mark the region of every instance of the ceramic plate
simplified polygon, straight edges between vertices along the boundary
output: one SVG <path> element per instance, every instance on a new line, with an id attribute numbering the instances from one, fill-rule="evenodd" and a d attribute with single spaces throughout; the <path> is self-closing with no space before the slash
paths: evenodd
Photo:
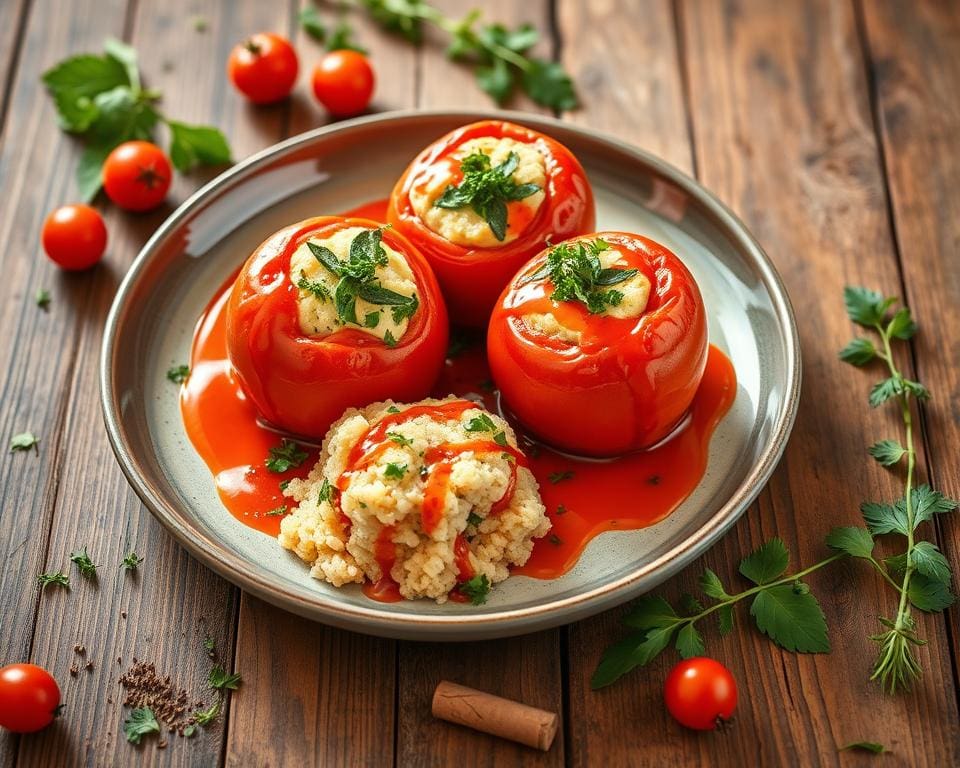
<path id="1" fill-rule="evenodd" d="M 294 137 L 240 163 L 204 187 L 181 206 L 149 240 L 122 283 L 107 322 L 101 361 L 101 398 L 107 430 L 123 472 L 149 509 L 195 557 L 248 592 L 304 616 L 343 628 L 399 638 L 461 640 L 519 634 L 584 618 L 651 589 L 699 556 L 735 522 L 767 481 L 786 444 L 797 407 L 800 373 L 798 340 L 792 311 L 782 283 L 765 254 L 739 220 L 706 190 L 671 166 L 631 146 L 580 127 L 525 113 L 418 112 L 383 114 L 340 123 Z M 191 446 L 181 421 L 176 390 L 164 376 L 169 367 L 188 360 L 194 324 L 220 285 L 268 235 L 287 224 L 310 216 L 339 212 L 388 195 L 398 174 L 422 147 L 462 123 L 499 116 L 547 133 L 571 148 L 584 166 L 596 193 L 598 229 L 629 230 L 649 236 L 680 254 L 698 281 L 708 311 L 710 340 L 731 358 L 739 380 L 735 403 L 713 435 L 706 474 L 694 493 L 669 517 L 648 529 L 603 533 L 589 544 L 575 567 L 560 579 L 545 581 L 516 575 L 496 588 L 482 607 L 420 600 L 381 605 L 364 597 L 356 585 L 340 590 L 308 577 L 307 567 L 273 539 L 238 522 L 220 503 L 211 473 Z"/>

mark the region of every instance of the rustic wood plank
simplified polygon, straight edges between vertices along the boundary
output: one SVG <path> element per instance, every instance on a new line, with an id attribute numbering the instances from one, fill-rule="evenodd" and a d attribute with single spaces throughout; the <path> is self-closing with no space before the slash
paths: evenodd
<path id="1" fill-rule="evenodd" d="M 334 629 L 297 617 L 243 594 L 239 619 L 236 664 L 256 696 L 238 697 L 231 712 L 226 758 L 228 765 L 329 765 L 390 764 L 393 755 L 396 664 L 396 642 Z M 414 105 L 417 50 L 402 41 L 379 32 L 364 13 L 350 13 L 347 18 L 356 31 L 357 42 L 368 48 L 379 78 L 372 108 L 400 108 Z M 330 119 L 315 100 L 310 87 L 310 72 L 323 53 L 323 47 L 300 30 L 293 29 L 301 66 L 300 80 L 292 98 L 288 132 L 292 134 L 315 128 Z M 331 29 L 336 20 L 336 14 L 325 4 L 320 13 Z M 266 723 L 270 738 L 263 738 Z"/>
<path id="2" fill-rule="evenodd" d="M 909 3 L 886 0 L 862 4 L 891 202 L 907 297 L 922 330 L 914 342 L 918 376 L 933 392 L 933 400 L 924 410 L 924 428 L 929 454 L 928 472 L 932 485 L 953 498 L 960 498 L 960 470 L 956 449 L 960 436 L 960 341 L 955 332 L 960 326 L 960 283 L 958 245 L 960 241 L 960 105 L 955 94 L 960 93 L 960 8 L 957 4 L 931 2 Z M 955 517 L 941 520 L 944 549 L 956 568 L 960 562 L 960 526 Z M 948 613 L 956 675 L 960 675 L 960 644 L 956 608 Z"/>
<path id="3" fill-rule="evenodd" d="M 834 357 L 851 332 L 842 310 L 840 290 L 848 282 L 897 287 L 897 266 L 885 215 L 883 181 L 877 157 L 852 9 L 829 3 L 794 4 L 686 2 L 679 7 L 700 179 L 747 220 L 783 273 L 798 313 L 806 373 L 801 411 L 788 452 L 772 482 L 737 527 L 697 565 L 669 586 L 669 593 L 692 589 L 702 564 L 737 585 L 736 562 L 769 535 L 782 535 L 797 559 L 807 564 L 824 555 L 822 537 L 831 525 L 856 521 L 859 500 L 897 494 L 895 481 L 869 465 L 862 448 L 897 424 L 887 412 L 867 412 L 863 374 L 841 366 Z M 741 629 L 723 640 L 708 632 L 709 652 L 732 668 L 742 687 L 738 721 L 722 738 L 704 739 L 683 730 L 664 715 L 659 687 L 675 657 L 668 655 L 607 690 L 590 694 L 587 682 L 604 646 L 623 632 L 603 621 L 571 631 L 571 740 L 581 746 L 573 764 L 658 765 L 667 761 L 718 764 L 834 764 L 840 760 L 836 747 L 851 740 L 876 739 L 893 748 L 908 765 L 948 764 L 957 760 L 956 713 L 942 622 L 923 618 L 922 631 L 931 641 L 922 654 L 929 682 L 907 697 L 886 698 L 866 679 L 875 650 L 866 636 L 876 631 L 874 611 L 893 609 L 891 597 L 873 576 L 851 563 L 810 579 L 826 610 L 835 651 L 829 656 L 805 657 L 782 653 L 747 626 L 750 619 L 741 614 Z M 647 134 L 633 135 L 633 122 L 619 132 L 643 144 Z M 635 49 L 637 62 L 650 55 Z M 581 22 L 577 29 L 599 29 Z"/>
<path id="4" fill-rule="evenodd" d="M 562 713 L 561 629 L 511 639 L 464 644 L 437 644 L 399 643 L 397 766 L 430 766 L 563 765 L 564 747 L 562 734 L 547 754 L 433 719 L 429 711 L 432 695 L 438 681 L 445 679 Z M 446 38 L 433 33 L 427 35 L 421 53 L 421 83 L 418 105 L 425 108 L 436 107 L 495 109 L 495 105 L 477 86 L 469 69 L 452 65 L 444 56 Z M 500 0 L 483 4 L 484 19 L 514 26 L 529 21 L 543 33 L 536 52 L 549 57 L 552 47 L 549 3 L 541 2 L 514 3 Z M 445 15 L 460 18 L 476 6 L 468 0 L 440 3 Z M 518 95 L 510 107 L 540 110 L 525 97 Z"/>
<path id="5" fill-rule="evenodd" d="M 172 737 L 164 751 L 151 744 L 136 750 L 125 742 L 120 726 L 124 715 L 116 679 L 134 657 L 155 662 L 159 671 L 199 696 L 204 696 L 210 665 L 202 640 L 209 634 L 218 648 L 218 660 L 230 666 L 236 611 L 236 590 L 188 556 L 154 521 L 127 486 L 109 448 L 100 418 L 96 369 L 104 319 L 123 271 L 174 203 L 195 189 L 200 177 L 178 178 L 165 209 L 138 218 L 111 208 L 106 213 L 111 242 L 106 264 L 81 278 L 85 287 L 83 302 L 70 307 L 56 293 L 50 319 L 69 307 L 68 321 L 77 328 L 67 396 L 55 431 L 62 436 L 56 456 L 57 495 L 51 503 L 53 520 L 47 568 L 66 567 L 68 553 L 85 545 L 102 572 L 97 585 L 84 582 L 73 569 L 71 593 L 49 592 L 41 603 L 35 634 L 33 658 L 51 669 L 62 685 L 68 705 L 66 716 L 57 726 L 21 742 L 20 763 L 27 765 L 130 763 L 211 765 L 219 762 L 224 738 L 223 720 L 193 741 Z M 276 140 L 282 115 L 259 121 L 238 121 L 242 102 L 227 91 L 221 67 L 227 52 L 246 26 L 269 26 L 275 12 L 256 2 L 241 4 L 208 0 L 202 3 L 140 3 L 132 23 L 132 44 L 138 49 L 147 82 L 164 92 L 163 109 L 171 116 L 189 122 L 218 122 L 232 136 L 234 151 L 241 155 Z M 122 30 L 101 30 L 88 42 L 58 46 L 44 56 L 46 66 L 69 51 L 98 47 L 105 32 L 121 35 Z M 125 576 L 118 568 L 121 557 L 133 548 L 146 558 L 138 577 Z M 85 646 L 95 669 L 71 677 L 67 669 L 78 659 L 71 649 L 76 642 Z M 70 185 L 76 155 L 57 167 L 57 178 Z M 190 17 L 202 14 L 209 26 L 203 34 L 194 29 Z M 77 15 L 106 18 L 102 4 Z M 50 7 L 42 15 L 48 21 L 58 15 Z M 123 8 L 115 14 L 118 24 L 123 22 Z M 52 127 L 52 111 L 43 100 Z"/>
<path id="6" fill-rule="evenodd" d="M 13 77 L 17 66 L 24 29 L 28 16 L 30 4 L 29 0 L 15 0 L 0 4 L 0 136 L 3 136 L 3 125 L 10 99 L 12 87 L 14 83 Z"/>

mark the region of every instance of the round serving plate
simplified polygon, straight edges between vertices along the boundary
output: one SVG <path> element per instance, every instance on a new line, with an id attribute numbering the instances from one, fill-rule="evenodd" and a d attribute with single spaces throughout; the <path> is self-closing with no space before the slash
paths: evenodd
<path id="1" fill-rule="evenodd" d="M 619 140 L 533 113 L 439 111 L 387 113 L 343 122 L 293 137 L 234 166 L 188 199 L 149 240 L 124 279 L 108 317 L 101 359 L 101 400 L 109 438 L 128 481 L 154 515 L 195 557 L 248 592 L 298 614 L 343 628 L 405 639 L 466 640 L 524 633 L 585 618 L 652 588 L 698 557 L 738 519 L 769 478 L 785 446 L 797 410 L 800 378 L 799 344 L 792 309 L 776 270 L 741 222 L 707 190 L 668 164 Z M 189 442 L 180 418 L 177 390 L 166 379 L 167 368 L 188 360 L 194 325 L 215 292 L 260 242 L 282 226 L 315 215 L 336 213 L 388 195 L 398 175 L 422 147 L 460 124 L 491 117 L 519 122 L 557 138 L 574 152 L 587 171 L 596 195 L 598 229 L 628 230 L 652 237 L 678 253 L 697 279 L 708 311 L 710 340 L 731 358 L 739 380 L 735 403 L 713 435 L 706 474 L 693 494 L 668 518 L 646 529 L 602 533 L 588 545 L 574 569 L 555 581 L 515 576 L 495 588 L 484 606 L 417 601 L 383 604 L 366 599 L 356 585 L 341 590 L 310 578 L 307 567 L 272 538 L 242 524 L 221 505 L 211 474 Z"/>

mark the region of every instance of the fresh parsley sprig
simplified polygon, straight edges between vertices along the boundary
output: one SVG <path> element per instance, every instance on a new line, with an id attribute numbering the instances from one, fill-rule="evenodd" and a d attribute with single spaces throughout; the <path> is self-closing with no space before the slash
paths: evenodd
<path id="1" fill-rule="evenodd" d="M 104 55 L 80 54 L 61 61 L 43 74 L 43 83 L 54 101 L 62 130 L 82 136 L 86 144 L 77 169 L 76 176 L 81 200 L 91 201 L 102 186 L 102 165 L 109 153 L 122 142 L 135 139 L 152 141 L 157 124 L 164 123 L 170 132 L 170 157 L 175 167 L 183 173 L 200 164 L 219 165 L 231 163 L 231 151 L 225 136 L 213 127 L 186 124 L 166 117 L 156 107 L 162 95 L 157 91 L 143 87 L 135 49 L 119 41 L 108 38 L 104 44 Z"/>
<path id="2" fill-rule="evenodd" d="M 918 636 L 912 609 L 938 613 L 953 603 L 950 564 L 934 543 L 916 538 L 918 526 L 958 507 L 958 503 L 924 484 L 915 485 L 916 457 L 912 402 L 929 399 L 929 392 L 921 383 L 906 378 L 895 363 L 892 342 L 909 340 L 918 330 L 907 307 L 895 308 L 898 300 L 864 288 L 845 289 L 846 311 L 853 322 L 876 333 L 880 346 L 867 337 L 853 340 L 839 353 L 842 360 L 861 367 L 875 361 L 883 361 L 889 375 L 871 388 L 868 401 L 875 408 L 891 400 L 898 405 L 904 427 L 904 443 L 889 438 L 874 443 L 867 452 L 885 468 L 906 462 L 903 497 L 891 503 L 863 502 L 860 511 L 866 526 L 833 527 L 824 542 L 837 553 L 792 575 L 784 575 L 788 564 L 788 553 L 779 538 L 769 541 L 740 563 L 740 573 L 756 585 L 731 596 L 713 571 L 706 570 L 700 580 L 701 591 L 715 602 L 705 607 L 691 595 L 682 596 L 680 613 L 663 598 L 652 594 L 641 599 L 623 621 L 636 632 L 607 649 L 591 683 L 596 688 L 608 685 L 636 666 L 646 665 L 673 641 L 683 657 L 704 653 L 703 638 L 694 624 L 716 612 L 721 635 L 733 629 L 732 605 L 752 596 L 751 613 L 759 629 L 784 649 L 797 652 L 828 652 L 827 627 L 820 607 L 801 578 L 845 556 L 865 560 L 898 595 L 897 611 L 893 618 L 879 618 L 883 631 L 871 637 L 880 647 L 871 675 L 889 694 L 910 687 L 922 671 L 913 649 L 927 642 Z M 881 561 L 874 556 L 875 536 L 897 534 L 907 539 L 905 551 Z"/>
<path id="3" fill-rule="evenodd" d="M 492 585 L 485 574 L 478 574 L 459 585 L 459 591 L 470 600 L 471 604 L 478 606 L 484 604 L 487 599 Z"/>
<path id="4" fill-rule="evenodd" d="M 301 449 L 297 442 L 284 438 L 279 446 L 269 448 L 269 456 L 264 462 L 266 467 L 270 472 L 281 473 L 300 466 L 309 456 L 308 452 Z"/>
<path id="5" fill-rule="evenodd" d="M 519 87 L 536 103 L 555 110 L 571 110 L 577 106 L 578 100 L 572 80 L 560 63 L 529 55 L 529 51 L 538 41 L 539 33 L 532 25 L 525 24 L 512 31 L 498 23 L 481 24 L 481 12 L 475 9 L 459 20 L 447 17 L 438 9 L 423 0 L 353 0 L 369 11 L 374 20 L 386 29 L 399 34 L 415 44 L 422 43 L 424 24 L 431 24 L 452 36 L 447 51 L 448 58 L 473 65 L 477 85 L 499 104 L 506 102 Z"/>
<path id="6" fill-rule="evenodd" d="M 123 728 L 124 734 L 128 741 L 133 744 L 140 744 L 142 737 L 149 734 L 161 732 L 160 725 L 152 709 L 148 707 L 134 708 L 130 713 L 129 718 L 123 721 Z"/>
<path id="7" fill-rule="evenodd" d="M 70 554 L 70 559 L 76 566 L 81 575 L 88 579 L 97 579 L 97 567 L 90 558 L 85 546 L 82 550 L 78 550 Z"/>
<path id="8" fill-rule="evenodd" d="M 459 185 L 449 185 L 433 203 L 435 207 L 457 210 L 468 206 L 486 221 L 497 240 L 504 241 L 508 226 L 507 202 L 521 200 L 540 191 L 540 186 L 532 183 L 518 184 L 512 178 L 519 165 L 519 156 L 514 152 L 510 152 L 506 160 L 493 168 L 490 156 L 482 152 L 474 152 L 461 160 L 460 169 L 463 177 Z"/>
<path id="9" fill-rule="evenodd" d="M 552 249 L 542 267 L 522 280 L 521 284 L 548 278 L 555 288 L 550 297 L 553 301 L 579 301 L 586 305 L 590 313 L 597 314 L 622 303 L 623 293 L 610 287 L 627 281 L 639 272 L 634 268 L 604 268 L 599 258 L 600 253 L 611 248 L 609 243 L 599 238 L 592 241 L 581 241 L 562 243 Z"/>

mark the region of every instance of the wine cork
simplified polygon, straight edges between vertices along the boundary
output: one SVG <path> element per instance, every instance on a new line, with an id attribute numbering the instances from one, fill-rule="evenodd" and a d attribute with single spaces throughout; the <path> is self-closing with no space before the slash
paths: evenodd
<path id="1" fill-rule="evenodd" d="M 432 713 L 434 717 L 465 726 L 545 751 L 549 750 L 557 733 L 559 722 L 557 714 L 504 698 L 446 681 L 441 681 L 436 688 L 432 701 Z"/>

